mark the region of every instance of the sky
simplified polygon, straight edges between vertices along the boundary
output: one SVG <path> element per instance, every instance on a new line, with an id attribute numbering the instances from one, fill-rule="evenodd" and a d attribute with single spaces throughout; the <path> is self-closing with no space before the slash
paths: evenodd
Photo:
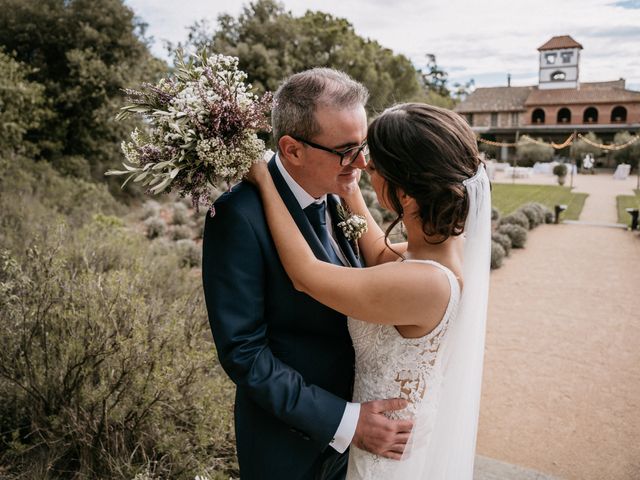
<path id="1" fill-rule="evenodd" d="M 354 27 L 357 34 L 374 40 L 398 53 L 404 54 L 419 68 L 426 67 L 426 54 L 435 54 L 438 65 L 448 73 L 451 84 L 474 79 L 476 87 L 505 86 L 510 72 L 513 86 L 536 85 L 538 78 L 538 48 L 553 36 L 570 35 L 584 47 L 581 53 L 580 80 L 584 82 L 626 79 L 628 88 L 640 91 L 640 0 L 538 0 L 534 2 L 519 0 L 494 0 L 481 2 L 472 0 L 280 0 L 287 10 L 298 16 L 309 10 L 319 10 L 347 19 Z M 245 0 L 124 0 L 148 26 L 147 34 L 154 38 L 153 53 L 167 59 L 162 40 L 168 40 L 174 43 L 185 40 L 188 26 L 201 19 L 206 19 L 215 27 L 218 14 L 225 13 L 237 16 L 249 2 Z"/>

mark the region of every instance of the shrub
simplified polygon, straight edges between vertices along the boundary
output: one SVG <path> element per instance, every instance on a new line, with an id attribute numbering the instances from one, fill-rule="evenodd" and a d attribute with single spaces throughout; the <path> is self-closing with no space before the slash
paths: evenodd
<path id="1" fill-rule="evenodd" d="M 152 465 L 152 478 L 191 478 L 211 469 L 235 475 L 232 427 L 233 387 L 219 368 L 210 339 L 199 279 L 180 267 L 177 254 L 155 255 L 142 236 L 94 223 L 77 231 L 58 224 L 52 225 L 44 239 L 27 245 L 24 258 L 5 252 L 0 252 L 0 373 L 0 428 L 2 444 L 0 459 L 3 474 L 31 478 L 132 478 Z"/>
<path id="2" fill-rule="evenodd" d="M 167 226 L 165 221 L 161 217 L 155 216 L 147 219 L 144 223 L 146 230 L 146 234 L 147 238 L 152 239 L 159 237 L 165 234 L 167 230 Z"/>
<path id="3" fill-rule="evenodd" d="M 527 238 L 527 230 L 519 225 L 511 224 L 502 224 L 498 229 L 498 233 L 504 234 L 508 236 L 511 240 L 513 248 L 524 248 Z"/>
<path id="4" fill-rule="evenodd" d="M 205 225 L 206 223 L 206 218 L 208 213 L 204 212 L 206 213 L 204 215 L 200 215 L 196 217 L 195 224 L 195 228 L 197 236 L 197 238 L 203 238 Z"/>
<path id="5" fill-rule="evenodd" d="M 190 268 L 195 267 L 200 267 L 202 260 L 202 247 L 190 239 L 181 239 L 176 242 L 176 247 L 181 264 L 182 265 Z"/>
<path id="6" fill-rule="evenodd" d="M 567 166 L 564 164 L 559 164 L 553 167 L 553 174 L 557 176 L 566 176 L 568 171 Z"/>
<path id="7" fill-rule="evenodd" d="M 529 222 L 529 229 L 532 229 L 543 223 L 544 223 L 544 213 L 540 205 L 541 204 L 529 203 L 522 206 L 519 210 L 521 212 L 526 216 Z"/>
<path id="8" fill-rule="evenodd" d="M 494 207 L 492 207 L 491 212 L 491 220 L 494 221 L 498 221 L 500 218 L 500 213 L 498 209 Z"/>
<path id="9" fill-rule="evenodd" d="M 501 218 L 500 225 L 511 224 L 517 225 L 528 230 L 530 226 L 529 220 L 525 214 L 519 211 L 518 211 L 511 214 Z"/>
<path id="10" fill-rule="evenodd" d="M 397 218 L 397 214 L 396 213 L 381 207 L 379 211 L 381 212 L 383 219 L 384 222 L 389 222 L 393 221 Z"/>
<path id="11" fill-rule="evenodd" d="M 555 215 L 554 214 L 551 210 L 546 207 L 544 213 L 545 223 L 549 224 L 554 223 L 555 219 Z"/>
<path id="12" fill-rule="evenodd" d="M 492 241 L 491 254 L 491 269 L 496 269 L 501 267 L 503 263 L 504 258 L 506 255 L 505 251 L 501 244 L 495 241 Z"/>
<path id="13" fill-rule="evenodd" d="M 172 240 L 176 241 L 186 239 L 191 239 L 193 236 L 193 231 L 191 227 L 184 225 L 173 225 L 169 231 L 169 236 Z"/>
<path id="14" fill-rule="evenodd" d="M 25 239 L 29 239 L 41 234 L 43 226 L 60 217 L 71 227 L 78 227 L 91 220 L 92 216 L 98 212 L 106 214 L 122 212 L 122 208 L 109 193 L 104 185 L 98 185 L 76 178 L 62 176 L 46 161 L 37 162 L 20 156 L 4 157 L 0 153 L 0 246 L 12 251 L 20 251 L 24 249 Z"/>
<path id="15" fill-rule="evenodd" d="M 378 204 L 377 197 L 374 191 L 372 190 L 362 190 L 362 194 L 366 204 L 368 207 L 377 206 Z"/>
<path id="16" fill-rule="evenodd" d="M 512 247 L 512 243 L 511 239 L 508 235 L 496 232 L 492 233 L 492 240 L 502 246 L 504 250 L 506 256 L 509 256 Z"/>
<path id="17" fill-rule="evenodd" d="M 141 214 L 140 215 L 140 220 L 145 220 L 151 217 L 158 217 L 160 214 L 160 205 L 157 201 L 153 200 L 147 200 L 143 205 Z"/>
<path id="18" fill-rule="evenodd" d="M 184 205 L 187 208 L 192 208 L 193 206 L 192 196 L 184 196 L 183 197 L 179 197 L 177 201 Z"/>
<path id="19" fill-rule="evenodd" d="M 172 221 L 172 225 L 186 225 L 189 221 L 189 215 L 187 207 L 183 203 L 177 202 L 173 204 Z"/>
<path id="20" fill-rule="evenodd" d="M 370 212 L 375 222 L 380 226 L 382 226 L 383 222 L 383 215 L 379 209 L 375 208 L 370 208 Z"/>

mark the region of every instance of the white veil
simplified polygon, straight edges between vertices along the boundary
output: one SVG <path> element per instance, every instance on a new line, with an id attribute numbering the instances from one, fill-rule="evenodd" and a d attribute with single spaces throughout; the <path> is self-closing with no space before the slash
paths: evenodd
<path id="1" fill-rule="evenodd" d="M 469 201 L 469 211 L 465 226 L 464 262 L 463 271 L 464 286 L 457 315 L 451 319 L 448 332 L 440 346 L 440 359 L 442 376 L 436 375 L 434 383 L 423 400 L 423 405 L 416 416 L 413 431 L 402 461 L 398 462 L 398 471 L 394 473 L 394 479 L 429 480 L 472 480 L 473 474 L 482 376 L 488 297 L 491 248 L 491 202 L 490 183 L 482 163 L 474 176 L 464 181 Z"/>

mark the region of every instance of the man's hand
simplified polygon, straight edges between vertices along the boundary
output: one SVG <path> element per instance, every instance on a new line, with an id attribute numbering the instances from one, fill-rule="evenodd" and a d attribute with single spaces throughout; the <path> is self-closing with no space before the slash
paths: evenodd
<path id="1" fill-rule="evenodd" d="M 404 409 L 408 403 L 405 399 L 390 399 L 367 402 L 361 404 L 360 413 L 352 444 L 359 448 L 374 454 L 393 459 L 400 460 L 413 426 L 413 420 L 392 420 L 386 417 L 383 412 Z"/>

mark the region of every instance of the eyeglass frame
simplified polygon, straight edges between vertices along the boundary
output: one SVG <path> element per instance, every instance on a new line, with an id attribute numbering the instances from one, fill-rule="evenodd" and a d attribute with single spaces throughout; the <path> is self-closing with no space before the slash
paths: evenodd
<path id="1" fill-rule="evenodd" d="M 353 164 L 361 153 L 366 149 L 368 150 L 364 153 L 365 159 L 365 164 L 369 163 L 367 157 L 369 155 L 368 148 L 368 143 L 366 139 L 361 145 L 348 148 L 342 151 L 340 151 L 320 145 L 310 141 L 297 137 L 292 136 L 295 140 L 305 144 L 311 147 L 337 155 L 340 157 L 340 166 L 347 166 Z M 348 154 L 355 150 L 356 152 L 347 164 L 343 163 L 345 158 Z"/>

